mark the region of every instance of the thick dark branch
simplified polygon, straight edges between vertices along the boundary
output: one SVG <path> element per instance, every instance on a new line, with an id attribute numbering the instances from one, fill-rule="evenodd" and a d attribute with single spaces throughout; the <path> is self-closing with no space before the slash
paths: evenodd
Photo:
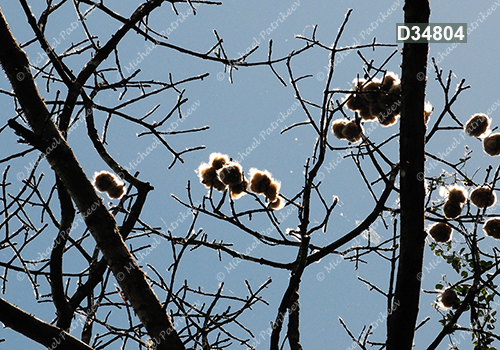
<path id="1" fill-rule="evenodd" d="M 30 145 L 42 152 L 44 152 L 49 145 L 31 131 L 20 124 L 14 119 L 9 119 L 7 123 L 9 127 L 13 129 L 16 134 L 17 135 L 23 138 L 22 142 L 25 142 Z"/>
<path id="2" fill-rule="evenodd" d="M 0 320 L 4 325 L 49 348 L 55 348 L 63 350 L 92 350 L 93 348 L 61 329 L 43 321 L 18 308 L 0 297 Z"/>

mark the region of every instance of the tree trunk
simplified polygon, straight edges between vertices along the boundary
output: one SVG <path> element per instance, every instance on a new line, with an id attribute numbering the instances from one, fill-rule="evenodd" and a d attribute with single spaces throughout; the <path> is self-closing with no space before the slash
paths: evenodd
<path id="1" fill-rule="evenodd" d="M 402 78 L 402 99 L 400 129 L 400 203 L 401 212 L 400 231 L 400 251 L 395 292 L 391 314 L 388 320 L 387 350 L 408 350 L 412 348 L 419 307 L 419 300 L 421 288 L 421 275 L 423 260 L 424 246 L 426 234 L 424 228 L 424 206 L 425 192 L 424 188 L 425 134 L 424 111 L 426 78 L 426 69 L 428 57 L 428 43 L 410 44 L 405 43 L 403 49 Z M 428 23 L 430 14 L 429 0 L 407 0 L 404 7 L 405 15 L 405 23 Z"/>

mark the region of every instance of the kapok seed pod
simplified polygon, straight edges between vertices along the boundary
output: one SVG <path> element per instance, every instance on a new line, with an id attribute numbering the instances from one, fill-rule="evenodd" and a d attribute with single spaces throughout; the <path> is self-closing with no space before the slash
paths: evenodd
<path id="1" fill-rule="evenodd" d="M 97 190 L 101 192 L 105 192 L 110 188 L 117 185 L 118 181 L 116 177 L 112 174 L 106 171 L 102 171 L 98 173 L 96 172 L 94 175 L 94 185 Z"/>
<path id="2" fill-rule="evenodd" d="M 491 156 L 496 156 L 500 155 L 500 135 L 499 133 L 495 133 L 484 138 L 483 141 L 483 148 L 485 152 L 486 153 Z"/>
<path id="3" fill-rule="evenodd" d="M 454 305 L 460 301 L 457 294 L 453 288 L 448 288 L 443 292 L 441 294 L 439 300 L 443 307 L 448 308 L 453 307 Z"/>
<path id="4" fill-rule="evenodd" d="M 444 204 L 443 210 L 444 214 L 447 219 L 455 219 L 459 217 L 461 213 L 462 209 L 462 204 L 458 202 L 448 201 Z"/>
<path id="5" fill-rule="evenodd" d="M 395 96 L 391 94 L 386 93 L 382 93 L 377 101 L 377 103 L 383 111 L 387 111 L 397 100 L 398 102 L 398 97 Z"/>
<path id="6" fill-rule="evenodd" d="M 263 194 L 271 184 L 271 178 L 266 173 L 262 172 L 255 172 L 252 177 L 251 175 L 250 184 L 250 190 L 255 193 L 259 194 Z"/>
<path id="7" fill-rule="evenodd" d="M 357 123 L 353 120 L 352 120 L 345 125 L 342 132 L 344 137 L 349 141 L 352 142 L 356 142 L 360 140 L 361 138 L 362 129 L 360 125 L 356 124 Z"/>
<path id="8" fill-rule="evenodd" d="M 124 184 L 120 184 L 112 187 L 107 190 L 107 194 L 109 198 L 114 199 L 120 199 L 123 195 L 125 192 L 125 186 Z"/>
<path id="9" fill-rule="evenodd" d="M 392 113 L 382 113 L 377 116 L 377 118 L 378 120 L 381 125 L 387 127 L 394 125 L 397 121 L 396 114 Z"/>
<path id="10" fill-rule="evenodd" d="M 226 189 L 226 185 L 219 180 L 216 169 L 210 166 L 205 168 L 201 169 L 199 173 L 202 185 L 203 184 L 208 188 L 212 187 L 222 192 Z"/>
<path id="11" fill-rule="evenodd" d="M 381 105 L 377 103 L 374 103 L 370 105 L 370 114 L 376 116 L 377 116 L 382 113 L 383 113 L 388 109 L 384 106 L 381 106 Z"/>
<path id="12" fill-rule="evenodd" d="M 254 192 L 259 194 L 263 194 L 269 202 L 273 202 L 277 197 L 281 186 L 281 182 L 274 179 L 270 173 L 266 170 L 260 171 L 255 168 L 251 168 L 249 171 L 250 179 L 250 190 Z"/>
<path id="13" fill-rule="evenodd" d="M 358 95 L 357 94 L 353 94 L 347 99 L 346 106 L 347 108 L 353 111 L 358 110 L 365 106 L 365 100 Z"/>
<path id="14" fill-rule="evenodd" d="M 377 115 L 372 114 L 369 106 L 364 108 L 360 109 L 359 114 L 361 118 L 365 121 L 372 121 L 376 119 L 377 117 Z"/>
<path id="15" fill-rule="evenodd" d="M 382 109 L 382 112 L 388 114 L 392 114 L 396 115 L 400 113 L 400 106 L 401 102 L 392 95 L 387 95 L 382 97 L 378 104 Z"/>
<path id="16" fill-rule="evenodd" d="M 447 242 L 451 240 L 452 232 L 452 228 L 446 223 L 441 223 L 441 222 L 435 224 L 431 226 L 429 230 L 429 234 L 436 242 L 443 243 Z"/>
<path id="17" fill-rule="evenodd" d="M 222 169 L 217 170 L 218 178 L 219 176 L 220 181 L 226 185 L 236 185 L 240 184 L 243 180 L 243 173 L 241 165 L 237 163 L 228 163 L 221 168 Z"/>
<path id="18" fill-rule="evenodd" d="M 388 91 L 395 81 L 395 79 L 393 76 L 387 75 L 383 78 L 381 85 L 381 90 L 386 91 Z"/>
<path id="19" fill-rule="evenodd" d="M 401 84 L 399 83 L 394 83 L 389 90 L 389 94 L 391 94 L 398 97 L 396 98 L 399 99 L 401 95 Z"/>
<path id="20" fill-rule="evenodd" d="M 231 185 L 229 186 L 230 194 L 232 199 L 238 199 L 242 197 L 245 194 L 249 184 L 248 180 L 247 180 L 244 178 L 242 182 L 236 185 Z"/>
<path id="21" fill-rule="evenodd" d="M 207 163 L 203 163 L 198 169 L 198 173 L 200 180 L 200 182 L 206 186 L 206 187 L 210 187 L 212 186 L 212 182 L 217 178 L 217 174 L 215 169 L 211 166 L 206 164 Z"/>
<path id="22" fill-rule="evenodd" d="M 228 156 L 220 153 L 219 152 L 215 152 L 210 155 L 210 157 L 209 164 L 216 170 L 220 169 L 221 168 L 226 164 L 230 162 L 230 160 Z"/>
<path id="23" fill-rule="evenodd" d="M 345 119 L 338 119 L 334 121 L 332 125 L 332 131 L 337 138 L 340 139 L 345 139 L 343 132 L 344 128 L 348 121 Z"/>
<path id="24" fill-rule="evenodd" d="M 217 180 L 218 181 L 214 181 L 213 185 L 214 186 L 212 187 L 221 192 L 225 191 L 227 189 L 227 185 L 223 184 L 221 181 Z"/>
<path id="25" fill-rule="evenodd" d="M 276 200 L 279 188 L 278 184 L 271 182 L 265 191 L 265 193 L 264 193 L 267 199 L 271 202 L 275 201 Z"/>
<path id="26" fill-rule="evenodd" d="M 465 132 L 472 137 L 479 137 L 485 134 L 488 129 L 490 124 L 490 120 L 487 115 L 481 114 L 475 114 L 469 119 L 464 127 Z"/>
<path id="27" fill-rule="evenodd" d="M 375 80 L 372 80 L 372 81 L 365 85 L 362 89 L 363 92 L 367 93 L 363 94 L 367 101 L 373 102 L 377 100 L 379 98 L 380 94 L 380 82 Z"/>
<path id="28" fill-rule="evenodd" d="M 486 208 L 492 206 L 496 201 L 496 196 L 494 192 L 488 187 L 487 186 L 483 186 L 477 188 L 471 192 L 470 199 L 471 201 L 476 207 L 481 208 Z"/>
<path id="29" fill-rule="evenodd" d="M 382 80 L 381 87 L 382 90 L 387 91 L 395 84 L 400 84 L 400 81 L 398 77 L 395 73 L 391 72 L 387 72 Z"/>
<path id="30" fill-rule="evenodd" d="M 284 200 L 283 200 L 279 197 L 277 197 L 275 201 L 274 201 L 269 204 L 269 208 L 273 209 L 274 210 L 279 210 L 283 208 L 284 206 Z"/>
<path id="31" fill-rule="evenodd" d="M 448 194 L 448 201 L 463 203 L 465 203 L 466 199 L 467 199 L 466 192 L 464 188 L 460 186 L 454 186 L 449 189 Z"/>
<path id="32" fill-rule="evenodd" d="M 496 239 L 500 239 L 500 218 L 491 218 L 484 224 L 483 229 L 486 235 L 492 237 Z"/>

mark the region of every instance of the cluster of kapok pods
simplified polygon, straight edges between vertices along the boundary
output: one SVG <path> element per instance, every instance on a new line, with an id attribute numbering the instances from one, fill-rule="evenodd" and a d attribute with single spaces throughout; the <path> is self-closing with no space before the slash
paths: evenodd
<path id="1" fill-rule="evenodd" d="M 201 183 L 209 188 L 213 188 L 222 192 L 228 189 L 232 199 L 238 199 L 245 194 L 249 186 L 251 192 L 264 195 L 268 203 L 270 209 L 279 210 L 284 206 L 284 201 L 279 196 L 279 192 L 281 183 L 273 178 L 267 170 L 261 171 L 255 168 L 249 170 L 249 181 L 245 178 L 243 170 L 240 164 L 230 160 L 229 156 L 219 153 L 211 153 L 208 163 L 202 163 L 199 167 L 197 171 Z"/>
<path id="2" fill-rule="evenodd" d="M 386 72 L 382 79 L 374 78 L 370 80 L 359 79 L 355 79 L 353 83 L 355 87 L 345 100 L 345 106 L 349 109 L 358 113 L 360 118 L 351 120 L 343 118 L 335 120 L 332 125 L 332 130 L 335 136 L 340 139 L 355 143 L 361 140 L 361 136 L 363 132 L 363 128 L 359 121 L 377 121 L 383 126 L 388 127 L 394 125 L 397 121 L 400 114 L 401 100 L 401 81 L 395 73 L 391 72 Z M 426 124 L 432 111 L 432 105 L 427 102 L 424 108 L 424 117 Z"/>

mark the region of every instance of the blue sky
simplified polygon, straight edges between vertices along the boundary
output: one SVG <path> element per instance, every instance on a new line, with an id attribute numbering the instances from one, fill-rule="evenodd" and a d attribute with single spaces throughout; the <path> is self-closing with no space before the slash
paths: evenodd
<path id="1" fill-rule="evenodd" d="M 189 146 L 205 145 L 207 149 L 184 155 L 184 164 L 177 164 L 169 171 L 171 156 L 163 147 L 157 147 L 146 156 L 140 157 L 156 141 L 149 136 L 136 137 L 144 129 L 113 117 L 108 134 L 109 152 L 124 166 L 132 164 L 142 179 L 156 187 L 149 198 L 143 219 L 151 225 L 164 228 L 175 227 L 173 235 L 184 236 L 189 227 L 188 212 L 171 198 L 171 193 L 186 200 L 186 184 L 190 180 L 194 199 L 200 200 L 207 191 L 198 181 L 194 170 L 214 152 L 221 152 L 239 160 L 246 172 L 252 167 L 269 170 L 282 183 L 281 190 L 287 197 L 297 193 L 302 186 L 304 161 L 311 155 L 315 136 L 311 128 L 301 127 L 280 135 L 280 129 L 306 119 L 303 111 L 297 107 L 293 89 L 289 85 L 285 64 L 277 65 L 276 69 L 288 84 L 285 88 L 267 67 L 241 68 L 233 72 L 233 84 L 222 65 L 185 56 L 162 47 L 154 47 L 131 32 L 118 47 L 122 66 L 141 70 L 139 79 L 168 81 L 169 72 L 175 81 L 208 72 L 208 78 L 183 85 L 188 102 L 182 107 L 184 119 L 174 119 L 165 126 L 178 130 L 210 125 L 210 129 L 196 134 L 166 136 L 177 151 Z M 269 39 L 273 39 L 273 58 L 282 57 L 304 45 L 295 35 L 311 36 L 313 25 L 318 25 L 317 38 L 327 45 L 331 45 L 349 7 L 353 10 L 339 46 L 370 43 L 375 35 L 379 43 L 395 44 L 396 23 L 403 22 L 402 1 L 338 1 L 330 3 L 301 0 L 278 2 L 253 1 L 244 3 L 228 0 L 221 6 L 199 6 L 195 16 L 187 6 L 178 5 L 179 17 L 165 4 L 150 19 L 150 25 L 168 34 L 169 42 L 202 52 L 206 51 L 215 43 L 214 28 L 223 39 L 227 54 L 234 58 L 257 44 L 261 47 L 246 61 L 266 60 Z M 378 322 L 385 311 L 385 299 L 356 279 L 358 275 L 387 290 L 389 264 L 373 255 L 357 271 L 353 264 L 332 255 L 307 268 L 301 287 L 301 336 L 304 349 L 347 349 L 353 342 L 338 323 L 341 316 L 356 336 L 365 324 L 377 323 L 372 340 L 384 341 L 385 337 L 385 320 Z M 494 128 L 499 120 L 500 96 L 497 90 L 500 1 L 442 1 L 431 4 L 431 22 L 441 23 L 456 22 L 467 23 L 470 31 L 467 43 L 453 47 L 449 44 L 431 44 L 430 52 L 444 72 L 453 71 L 453 87 L 463 78 L 471 87 L 452 108 L 462 122 L 477 112 L 489 113 Z M 245 278 L 256 288 L 270 276 L 274 282 L 262 293 L 271 306 L 259 305 L 242 317 L 258 338 L 276 316 L 277 307 L 287 282 L 287 272 L 243 262 L 230 270 L 231 257 L 224 256 L 220 263 L 215 252 L 202 248 L 188 254 L 181 265 L 179 281 L 187 279 L 192 287 L 200 286 L 206 291 L 214 291 L 223 279 L 226 293 L 245 294 Z M 318 244 L 327 244 L 354 228 L 373 208 L 374 202 L 351 160 L 336 161 L 341 153 L 332 150 L 327 156 L 326 164 L 335 163 L 335 169 L 323 167 L 323 190 L 326 199 L 338 196 L 339 204 L 332 217 L 328 231 L 312 238 Z M 497 165 L 496 160 L 486 156 L 477 140 L 460 138 L 456 147 L 450 148 L 457 133 L 444 131 L 429 142 L 428 151 L 444 154 L 452 162 L 462 157 L 467 147 L 473 150 L 473 159 L 466 169 L 470 175 L 479 168 L 478 178 L 483 178 L 488 164 Z M 306 99 L 320 104 L 329 55 L 324 49 L 314 49 L 293 60 L 294 74 L 312 74 L 299 86 Z M 59 14 L 59 20 L 48 23 L 47 38 L 59 54 L 84 37 L 82 26 L 71 24 L 78 19 L 72 6 L 68 3 Z M 48 321 L 54 318 L 53 306 L 47 303 L 34 304 L 29 283 L 11 276 L 5 298 Z M 87 139 L 84 123 L 79 123 L 70 136 L 69 141 L 88 176 L 106 168 Z M 234 228 L 202 216 L 197 223 L 197 228 L 203 228 L 210 238 L 230 242 L 243 251 L 252 246 L 253 239 Z M 362 72 L 363 63 L 354 51 L 337 61 L 333 88 L 351 89 L 351 81 Z M 439 314 L 431 308 L 435 295 L 423 294 L 419 320 L 431 315 L 431 321 L 417 333 L 416 349 L 424 349 L 439 331 Z M 32 37 L 19 3 L 0 0 L 0 6 L 17 40 L 23 43 Z M 159 120 L 167 114 L 178 96 L 167 92 L 123 110 L 136 117 L 143 116 L 156 105 L 161 105 L 151 118 Z M 424 270 L 423 288 L 431 291 L 444 273 L 452 283 L 458 277 L 427 248 L 425 266 L 435 266 Z M 142 265 L 153 264 L 162 272 L 170 265 L 172 257 L 167 242 L 163 242 L 142 260 Z M 97 13 L 90 15 L 88 23 L 104 43 L 120 25 Z M 443 108 L 443 93 L 436 80 L 433 68 L 429 66 L 427 98 L 435 108 L 434 117 Z M 286 263 L 295 258 L 296 250 L 272 249 L 259 244 L 251 253 Z M 363 55 L 379 64 L 393 51 L 402 49 L 401 43 L 397 48 L 365 49 Z M 14 143 L 15 137 L 7 130 L 2 133 L 1 157 L 24 148 Z M 10 171 L 15 186 L 20 186 L 16 179 L 37 156 L 30 154 L 15 163 Z M 0 338 L 6 338 L 5 349 L 31 343 L 9 330 L 1 329 Z M 127 18 L 139 2 L 109 2 L 105 3 Z M 397 132 L 397 125 L 390 128 L 379 127 L 369 136 L 375 141 L 381 141 Z M 3 121 L 14 116 L 13 101 L 0 94 Z M 108 107 L 120 104 L 115 95 L 104 92 L 97 96 L 96 101 Z M 67 59 L 67 64 L 77 72 L 89 57 L 88 53 L 80 57 Z M 298 224 L 296 211 L 283 218 L 282 229 L 295 228 Z M 397 161 L 398 143 L 393 141 L 384 149 L 393 161 Z M 42 51 L 37 44 L 26 49 L 30 60 L 36 62 Z M 400 53 L 388 63 L 388 69 L 400 74 Z M 388 239 L 393 232 L 380 225 L 374 229 L 381 239 Z M 267 230 L 269 222 L 257 219 L 249 223 L 257 230 Z M 52 231 L 32 252 L 35 259 L 40 247 L 50 247 Z M 48 100 L 55 96 L 55 88 L 47 92 L 40 79 L 37 85 Z M 82 261 L 64 262 L 68 270 L 79 271 Z M 251 199 L 245 196 L 237 204 L 242 208 L 253 207 Z M 107 115 L 96 112 L 96 124 L 102 128 Z M 347 145 L 332 136 L 329 141 L 337 148 Z M 428 175 L 438 175 L 443 167 L 429 167 Z M 131 241 L 134 247 L 149 243 L 146 238 Z M 49 181 L 53 177 L 46 163 L 41 166 Z M 1 78 L 0 88 L 11 91 L 7 79 Z M 42 8 L 33 1 L 32 9 L 38 17 Z M 137 96 L 137 91 L 129 91 L 123 101 Z M 268 346 L 268 336 L 256 348 L 263 349 Z M 320 207 L 311 218 L 321 220 Z M 109 72 L 109 79 L 115 78 L 116 72 Z M 443 342 L 440 348 L 446 350 L 448 342 Z M 357 244 L 365 244 L 367 239 L 361 238 Z M 103 67 L 113 66 L 113 59 Z"/>

